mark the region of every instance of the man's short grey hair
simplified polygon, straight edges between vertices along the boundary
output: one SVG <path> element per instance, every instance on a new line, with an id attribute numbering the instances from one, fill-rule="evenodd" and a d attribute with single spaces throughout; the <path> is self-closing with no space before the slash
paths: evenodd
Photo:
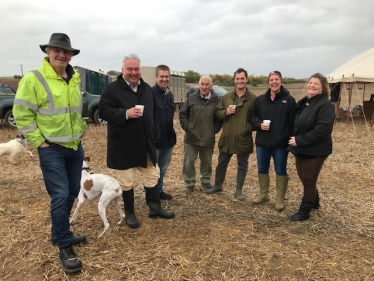
<path id="1" fill-rule="evenodd" d="M 210 83 L 210 84 L 214 84 L 212 82 L 212 78 L 208 75 L 202 75 L 199 80 L 199 85 L 202 79 L 208 79 Z"/>
<path id="2" fill-rule="evenodd" d="M 128 60 L 137 60 L 139 63 L 140 65 L 141 61 L 139 57 L 137 57 L 139 56 L 133 53 L 129 53 L 131 54 L 126 54 L 123 59 L 123 63 Z"/>

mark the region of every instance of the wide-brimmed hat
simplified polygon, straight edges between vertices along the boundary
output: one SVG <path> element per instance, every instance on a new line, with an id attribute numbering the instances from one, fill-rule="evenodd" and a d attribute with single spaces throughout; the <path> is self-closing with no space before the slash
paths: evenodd
<path id="1" fill-rule="evenodd" d="M 53 33 L 50 38 L 50 40 L 48 44 L 40 45 L 41 50 L 45 53 L 46 53 L 46 48 L 49 47 L 54 47 L 68 50 L 73 52 L 73 56 L 74 56 L 80 53 L 80 50 L 72 48 L 71 44 L 70 39 L 66 34 L 60 33 Z"/>

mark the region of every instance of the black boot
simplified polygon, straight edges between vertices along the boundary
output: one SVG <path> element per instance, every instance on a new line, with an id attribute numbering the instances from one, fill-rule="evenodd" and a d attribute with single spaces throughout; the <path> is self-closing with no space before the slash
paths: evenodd
<path id="1" fill-rule="evenodd" d="M 125 218 L 126 224 L 131 228 L 137 228 L 139 225 L 138 221 L 135 215 L 134 206 L 134 191 L 132 188 L 131 190 L 125 191 L 122 192 L 123 201 L 124 201 Z"/>
<path id="2" fill-rule="evenodd" d="M 306 220 L 310 218 L 310 212 L 313 206 L 313 202 L 302 199 L 298 212 L 289 217 L 290 220 L 293 221 L 301 221 Z"/>
<path id="3" fill-rule="evenodd" d="M 227 169 L 220 169 L 216 168 L 215 179 L 215 181 L 214 186 L 206 190 L 206 193 L 209 194 L 213 194 L 219 192 L 221 192 L 223 188 L 223 184 L 225 179 Z"/>
<path id="4" fill-rule="evenodd" d="M 313 209 L 319 209 L 320 207 L 320 199 L 318 189 L 317 191 L 314 203 L 313 204 Z"/>
<path id="5" fill-rule="evenodd" d="M 156 185 L 155 187 L 151 187 L 151 188 L 147 187 L 145 188 L 146 192 L 146 202 L 149 207 L 150 211 L 149 212 L 149 218 L 155 218 L 159 217 L 167 219 L 171 219 L 175 217 L 175 216 L 174 212 L 170 212 L 166 211 L 161 207 L 161 203 L 158 190 Z"/>
<path id="6" fill-rule="evenodd" d="M 237 170 L 237 174 L 236 191 L 235 196 L 238 200 L 242 201 L 246 198 L 242 195 L 242 188 L 244 184 L 247 172 L 248 171 Z"/>
<path id="7" fill-rule="evenodd" d="M 163 200 L 172 200 L 173 196 L 164 192 L 165 191 L 160 191 L 162 192 L 159 192 L 160 199 Z"/>
<path id="8" fill-rule="evenodd" d="M 82 268 L 82 264 L 80 260 L 78 259 L 76 254 L 73 249 L 72 245 L 71 244 L 69 245 L 64 247 L 60 247 L 59 250 L 59 259 L 61 264 L 64 271 L 68 273 L 73 273 L 81 270 Z"/>
<path id="9" fill-rule="evenodd" d="M 85 236 L 73 236 L 73 237 L 70 243 L 71 243 L 72 246 L 79 246 L 83 245 L 87 243 L 87 240 Z M 57 246 L 56 240 L 55 242 L 52 238 L 51 241 L 53 246 Z"/>

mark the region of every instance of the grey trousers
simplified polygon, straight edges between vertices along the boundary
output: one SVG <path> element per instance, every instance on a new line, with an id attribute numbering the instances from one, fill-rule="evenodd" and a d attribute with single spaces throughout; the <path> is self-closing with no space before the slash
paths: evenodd
<path id="1" fill-rule="evenodd" d="M 202 185 L 209 185 L 211 180 L 212 168 L 212 158 L 214 146 L 209 146 L 205 147 L 196 145 L 188 144 L 184 143 L 183 160 L 183 178 L 187 186 L 193 187 L 196 182 L 196 175 L 195 162 L 198 155 L 200 160 L 200 181 Z"/>

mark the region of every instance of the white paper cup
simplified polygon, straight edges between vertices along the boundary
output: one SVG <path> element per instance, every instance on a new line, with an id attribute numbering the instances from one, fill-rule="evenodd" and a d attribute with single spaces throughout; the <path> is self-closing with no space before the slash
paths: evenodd
<path id="1" fill-rule="evenodd" d="M 229 105 L 230 108 L 236 109 L 236 105 Z"/>
<path id="2" fill-rule="evenodd" d="M 144 109 L 144 105 L 135 105 L 135 108 L 140 108 L 143 114 Z"/>
<path id="3" fill-rule="evenodd" d="M 271 121 L 269 120 L 263 120 L 263 122 L 266 126 L 270 127 L 270 125 Z"/>

